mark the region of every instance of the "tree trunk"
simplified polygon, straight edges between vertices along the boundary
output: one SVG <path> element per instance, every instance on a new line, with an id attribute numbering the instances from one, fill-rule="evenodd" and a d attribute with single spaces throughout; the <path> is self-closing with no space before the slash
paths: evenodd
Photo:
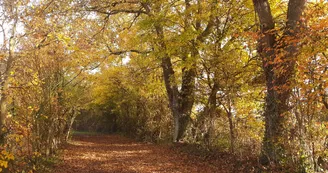
<path id="1" fill-rule="evenodd" d="M 233 119 L 231 111 L 230 111 L 228 112 L 227 113 L 227 114 L 229 122 L 230 138 L 230 151 L 233 155 L 235 153 L 235 149 L 234 145 L 235 141 L 235 135 L 234 130 Z"/>
<path id="2" fill-rule="evenodd" d="M 169 104 L 174 120 L 173 141 L 176 142 L 182 138 L 190 120 L 190 116 L 191 112 L 194 102 L 195 83 L 196 71 L 196 60 L 199 55 L 198 50 L 198 43 L 202 43 L 205 39 L 211 32 L 214 25 L 214 21 L 215 17 L 211 14 L 207 25 L 205 29 L 195 38 L 190 40 L 184 45 L 182 54 L 183 54 L 182 60 L 185 61 L 192 59 L 192 63 L 190 67 L 186 67 L 182 69 L 182 79 L 181 90 L 179 91 L 177 83 L 176 84 L 175 74 L 171 60 L 170 55 L 166 52 L 168 52 L 164 37 L 164 31 L 160 21 L 153 24 L 157 35 L 157 43 L 159 48 L 158 52 L 162 52 L 161 58 L 162 62 L 162 66 L 164 81 L 169 101 Z M 143 8 L 145 9 L 147 14 L 152 17 L 161 12 L 161 3 L 152 4 L 148 3 L 142 3 Z M 193 28 L 192 19 L 191 11 L 186 9 L 190 8 L 190 0 L 185 0 L 185 6 L 186 10 L 185 19 L 185 30 Z M 214 11 L 216 4 L 216 0 L 213 0 L 211 8 L 211 11 Z M 196 2 L 201 3 L 201 0 Z M 195 22 L 199 24 L 199 21 Z M 199 29 L 201 27 L 196 27 Z"/>
<path id="3" fill-rule="evenodd" d="M 194 73 L 192 73 L 193 69 L 183 70 L 183 82 L 181 91 L 181 95 L 179 91 L 175 79 L 175 75 L 172 64 L 171 59 L 167 53 L 165 53 L 162 59 L 162 65 L 164 80 L 165 85 L 169 100 L 170 108 L 173 115 L 174 122 L 173 143 L 179 141 L 183 136 L 189 121 L 191 110 L 193 103 L 194 97 L 192 93 L 194 92 Z M 157 35 L 160 38 L 158 43 L 163 50 L 162 51 L 166 52 L 166 43 L 164 41 L 164 36 L 163 27 L 156 23 L 155 27 Z"/>
<path id="4" fill-rule="evenodd" d="M 294 57 L 297 52 L 297 46 L 295 41 L 292 41 L 296 38 L 299 31 L 299 24 L 301 21 L 301 15 L 304 9 L 305 4 L 305 0 L 290 0 L 288 4 L 287 20 L 286 29 L 281 39 L 282 43 L 279 43 L 276 39 L 276 35 L 275 26 L 271 12 L 270 5 L 267 0 L 253 0 L 254 7 L 259 17 L 261 28 L 261 37 L 258 41 L 258 54 L 262 57 L 263 67 L 266 78 L 266 85 L 267 91 L 266 100 L 266 105 L 264 114 L 265 120 L 265 132 L 263 141 L 262 154 L 260 160 L 263 165 L 275 164 L 279 165 L 281 160 L 284 156 L 284 151 L 285 149 L 281 140 L 284 134 L 284 123 L 286 120 L 286 114 L 289 110 L 288 105 L 288 100 L 290 96 L 291 90 L 292 77 L 294 74 L 294 68 L 296 60 Z M 285 55 L 278 57 L 281 52 Z M 274 61 L 279 59 L 281 61 Z"/>
<path id="5" fill-rule="evenodd" d="M 7 114 L 6 101 L 5 95 L 2 92 L 0 102 L 0 112 L 1 110 L 0 115 L 0 144 L 2 144 L 4 142 L 5 134 L 3 127 L 4 129 L 4 127 Z"/>
<path id="6" fill-rule="evenodd" d="M 0 89 L 0 135 L 0 143 L 2 143 L 4 139 L 4 135 L 3 128 L 4 127 L 8 112 L 7 111 L 7 91 L 9 86 L 8 85 L 8 79 L 10 75 L 12 69 L 12 65 L 14 60 L 14 52 L 16 45 L 14 38 L 16 32 L 16 28 L 18 20 L 17 17 L 14 21 L 11 33 L 11 36 L 9 40 L 9 44 L 8 55 L 6 63 L 5 62 L 6 66 L 3 73 L 1 74 Z"/>
<path id="7" fill-rule="evenodd" d="M 69 121 L 65 123 L 67 123 L 67 128 L 65 140 L 68 141 L 71 134 L 72 127 L 76 117 L 77 117 L 78 113 L 78 111 L 74 106 L 72 109 L 72 113 L 71 117 L 66 120 Z"/>

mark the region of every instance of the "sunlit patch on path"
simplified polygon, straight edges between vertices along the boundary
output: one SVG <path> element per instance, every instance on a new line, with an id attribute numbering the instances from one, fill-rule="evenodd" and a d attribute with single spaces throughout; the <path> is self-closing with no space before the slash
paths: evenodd
<path id="1" fill-rule="evenodd" d="M 75 136 L 72 141 L 65 148 L 62 158 L 62 162 L 55 166 L 54 172 L 57 173 L 195 173 L 202 172 L 200 173 L 214 172 L 212 173 L 228 172 L 221 169 L 224 165 L 215 165 L 204 162 L 196 158 L 183 154 L 179 154 L 164 146 L 160 146 L 151 144 L 139 143 L 124 137 L 116 135 L 94 135 L 90 136 Z"/>

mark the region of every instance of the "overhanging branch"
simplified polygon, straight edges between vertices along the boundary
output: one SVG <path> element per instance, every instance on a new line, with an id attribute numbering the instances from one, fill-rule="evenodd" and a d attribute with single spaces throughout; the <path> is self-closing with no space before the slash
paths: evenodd
<path id="1" fill-rule="evenodd" d="M 152 52 L 152 50 L 145 50 L 145 51 L 133 49 L 125 50 L 117 50 L 115 51 L 110 48 L 109 45 L 106 45 L 108 50 L 110 53 L 110 55 L 121 55 L 127 53 L 134 53 L 143 54 L 147 54 Z"/>

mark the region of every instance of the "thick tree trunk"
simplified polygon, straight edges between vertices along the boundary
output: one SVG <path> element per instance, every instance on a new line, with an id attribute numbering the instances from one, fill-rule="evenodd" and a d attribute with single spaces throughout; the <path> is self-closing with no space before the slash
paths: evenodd
<path id="1" fill-rule="evenodd" d="M 173 69 L 172 64 L 170 58 L 167 57 L 162 59 L 162 65 L 165 85 L 169 99 L 170 106 L 174 121 L 173 141 L 176 142 L 182 138 L 187 127 L 190 119 L 191 110 L 193 106 L 194 100 L 194 93 L 195 77 L 196 73 L 194 68 L 185 70 L 183 70 L 182 85 L 180 93 L 175 82 Z"/>
<path id="2" fill-rule="evenodd" d="M 194 95 L 196 71 L 196 60 L 199 55 L 197 47 L 198 43 L 204 42 L 205 38 L 210 34 L 212 29 L 214 25 L 214 17 L 215 16 L 211 15 L 206 28 L 195 38 L 186 44 L 182 49 L 184 49 L 182 61 L 183 60 L 189 61 L 188 57 L 189 58 L 193 59 L 190 67 L 182 68 L 182 80 L 181 89 L 179 92 L 178 86 L 176 82 L 173 66 L 171 60 L 171 58 L 167 52 L 167 46 L 165 42 L 164 36 L 164 32 L 163 27 L 160 22 L 156 22 L 154 25 L 157 36 L 157 43 L 159 48 L 162 53 L 161 57 L 164 81 L 169 101 L 170 108 L 173 115 L 174 123 L 173 137 L 173 141 L 176 142 L 182 138 L 190 120 L 190 116 L 191 112 L 194 102 Z M 161 4 L 159 3 L 156 4 L 142 3 L 143 8 L 145 9 L 147 14 L 152 17 L 156 14 L 161 12 Z M 192 26 L 193 28 L 191 11 L 186 9 L 190 8 L 190 0 L 185 0 L 186 13 L 185 18 L 185 30 L 190 29 Z M 216 7 L 216 0 L 213 0 L 211 11 Z M 195 22 L 199 24 L 199 21 Z M 191 57 L 187 56 L 191 55 Z"/>
<path id="3" fill-rule="evenodd" d="M 164 57 L 162 57 L 162 65 L 164 81 L 169 101 L 169 105 L 173 116 L 174 122 L 173 127 L 174 125 L 173 136 L 173 142 L 177 142 L 182 136 L 183 134 L 183 130 L 181 127 L 181 117 L 180 100 L 179 96 L 180 96 L 179 92 L 178 87 L 175 80 L 175 76 L 171 60 L 169 56 L 165 53 Z M 159 38 L 159 44 L 164 51 L 166 51 L 166 45 L 164 41 L 164 35 L 162 26 L 156 24 L 155 28 L 157 33 L 157 35 Z"/>
<path id="4" fill-rule="evenodd" d="M 169 101 L 169 105 L 173 116 L 174 121 L 173 142 L 174 142 L 178 141 L 181 135 L 180 122 L 180 118 L 179 97 L 179 93 L 177 85 L 175 80 L 175 76 L 171 60 L 169 56 L 165 53 L 164 57 L 162 57 L 162 65 L 164 81 Z M 159 38 L 159 44 L 164 51 L 166 50 L 166 45 L 164 41 L 164 34 L 162 26 L 156 24 L 155 28 L 157 33 L 157 35 Z"/>
<path id="5" fill-rule="evenodd" d="M 305 0 L 290 0 L 288 4 L 287 21 L 287 27 L 281 39 L 282 43 L 278 43 L 276 39 L 275 26 L 271 12 L 270 5 L 267 0 L 253 0 L 254 7 L 259 17 L 261 28 L 261 33 L 262 35 L 258 42 L 258 52 L 262 58 L 264 72 L 266 77 L 266 88 L 267 86 L 266 105 L 264 114 L 265 120 L 265 132 L 263 141 L 262 154 L 260 160 L 263 165 L 275 164 L 279 165 L 281 160 L 284 156 L 283 155 L 285 149 L 281 140 L 284 134 L 284 123 L 286 119 L 286 114 L 289 110 L 288 105 L 288 100 L 290 96 L 291 90 L 292 77 L 294 74 L 294 68 L 296 60 L 295 55 L 297 51 L 297 46 L 295 42 L 291 41 L 297 37 L 299 23 L 301 22 L 300 18 L 305 5 Z M 277 56 L 280 51 L 284 54 L 281 58 Z M 279 58 L 279 62 L 275 61 L 278 57 Z"/>
<path id="6" fill-rule="evenodd" d="M 173 142 L 179 141 L 183 136 L 188 124 L 190 117 L 190 115 L 194 100 L 194 95 L 195 75 L 196 75 L 194 67 L 187 69 L 183 69 L 182 74 L 182 84 L 180 93 L 178 87 L 175 80 L 175 74 L 171 60 L 168 54 L 165 53 L 162 58 L 162 65 L 164 80 L 165 85 L 169 100 L 170 108 L 173 115 L 174 123 L 173 138 Z M 164 52 L 166 52 L 167 47 L 164 41 L 164 36 L 163 27 L 158 24 L 155 27 L 157 35 L 160 38 L 158 43 Z"/>

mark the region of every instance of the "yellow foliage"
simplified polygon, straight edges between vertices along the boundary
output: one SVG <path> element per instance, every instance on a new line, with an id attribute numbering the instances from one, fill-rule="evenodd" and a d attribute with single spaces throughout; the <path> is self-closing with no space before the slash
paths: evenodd
<path id="1" fill-rule="evenodd" d="M 0 166 L 4 168 L 7 168 L 8 166 L 8 161 L 0 160 Z"/>
<path id="2" fill-rule="evenodd" d="M 13 154 L 6 151 L 6 150 L 2 150 L 4 151 L 1 151 L 0 156 L 0 172 L 2 172 L 3 168 L 8 168 L 8 164 L 10 160 L 14 160 L 15 158 Z"/>

